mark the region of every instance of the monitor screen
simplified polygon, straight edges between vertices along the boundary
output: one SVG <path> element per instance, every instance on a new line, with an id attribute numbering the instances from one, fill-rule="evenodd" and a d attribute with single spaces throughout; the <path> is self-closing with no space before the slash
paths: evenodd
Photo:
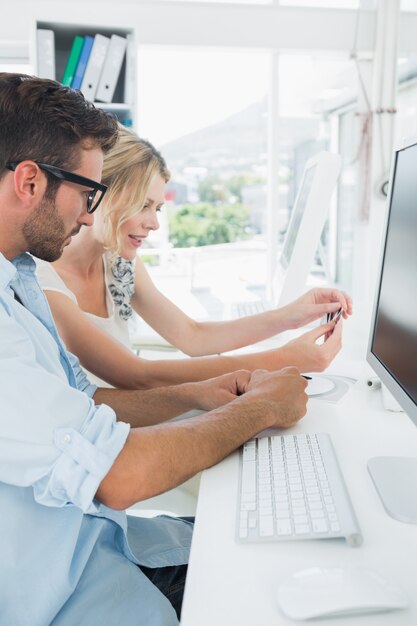
<path id="1" fill-rule="evenodd" d="M 383 404 L 387 409 L 396 410 L 401 407 L 417 426 L 417 280 L 417 144 L 415 139 L 404 144 L 394 152 L 384 244 L 368 347 L 367 360 L 381 379 Z M 376 456 L 368 461 L 368 470 L 387 513 L 395 519 L 408 523 L 417 524 L 417 502 L 415 488 L 417 481 L 417 457 Z M 389 391 L 398 403 L 394 406 Z"/>
<path id="2" fill-rule="evenodd" d="M 392 378 L 413 403 L 417 406 L 417 173 L 417 145 L 413 145 L 396 153 L 391 188 L 391 197 L 377 298 L 370 344 L 370 351 L 388 375 Z"/>
<path id="3" fill-rule="evenodd" d="M 299 192 L 297 196 L 286 235 L 281 257 L 281 263 L 287 268 L 290 263 L 301 222 L 303 217 L 309 196 L 311 187 L 313 182 L 317 165 L 313 165 L 306 170 L 303 177 Z"/>

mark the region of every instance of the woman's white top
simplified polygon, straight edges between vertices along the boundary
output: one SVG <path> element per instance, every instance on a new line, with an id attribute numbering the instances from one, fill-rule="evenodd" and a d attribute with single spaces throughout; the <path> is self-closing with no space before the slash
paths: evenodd
<path id="1" fill-rule="evenodd" d="M 130 350 L 131 347 L 128 330 L 128 320 L 129 314 L 125 314 L 128 304 L 122 302 L 122 298 L 118 299 L 119 292 L 120 282 L 116 286 L 109 255 L 103 255 L 103 261 L 105 281 L 106 299 L 106 305 L 108 313 L 108 317 L 101 317 L 88 312 L 82 311 L 98 328 L 107 333 L 120 342 Z M 64 294 L 79 306 L 76 296 L 66 285 L 53 266 L 49 263 L 42 260 L 36 259 L 37 267 L 37 276 L 41 286 L 44 291 L 54 291 Z M 86 370 L 90 381 L 100 387 L 110 387 L 112 386 Z M 130 297 L 125 297 L 125 301 L 130 300 Z"/>

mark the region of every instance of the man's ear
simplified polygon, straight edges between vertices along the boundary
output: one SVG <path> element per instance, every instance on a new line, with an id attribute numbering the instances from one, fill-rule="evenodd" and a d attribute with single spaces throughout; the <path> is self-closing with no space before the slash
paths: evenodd
<path id="1" fill-rule="evenodd" d="M 14 190 L 16 195 L 23 204 L 29 208 L 35 204 L 37 205 L 44 195 L 47 185 L 47 178 L 39 167 L 34 161 L 27 160 L 19 163 L 16 167 L 14 173 Z"/>

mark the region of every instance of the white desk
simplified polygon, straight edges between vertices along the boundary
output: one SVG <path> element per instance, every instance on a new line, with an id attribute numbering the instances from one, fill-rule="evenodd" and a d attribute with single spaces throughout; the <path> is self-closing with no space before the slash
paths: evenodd
<path id="1" fill-rule="evenodd" d="M 276 601 L 276 590 L 279 583 L 293 572 L 315 566 L 363 566 L 372 567 L 401 586 L 411 599 L 410 608 L 402 611 L 314 621 L 316 625 L 337 626 L 415 626 L 417 622 L 417 525 L 408 525 L 394 520 L 385 513 L 367 470 L 366 463 L 370 457 L 380 455 L 417 456 L 417 429 L 405 414 L 383 411 L 380 391 L 370 391 L 359 368 L 360 380 L 338 404 L 329 404 L 319 400 L 310 400 L 307 416 L 290 432 L 330 432 L 364 537 L 363 546 L 351 549 L 343 540 L 321 540 L 239 545 L 234 541 L 238 474 L 238 453 L 234 454 L 203 474 L 197 511 L 197 516 L 181 622 L 182 626 L 266 626 L 296 624 L 281 613 Z"/>

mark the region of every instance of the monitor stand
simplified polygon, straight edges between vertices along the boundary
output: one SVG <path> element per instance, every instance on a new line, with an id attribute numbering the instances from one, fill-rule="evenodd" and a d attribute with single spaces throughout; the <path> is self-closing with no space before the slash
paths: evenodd
<path id="1" fill-rule="evenodd" d="M 374 457 L 368 461 L 368 469 L 380 498 L 386 511 L 392 518 L 406 523 L 417 524 L 417 498 L 415 492 L 415 486 L 417 483 L 417 458 L 401 457 Z"/>

